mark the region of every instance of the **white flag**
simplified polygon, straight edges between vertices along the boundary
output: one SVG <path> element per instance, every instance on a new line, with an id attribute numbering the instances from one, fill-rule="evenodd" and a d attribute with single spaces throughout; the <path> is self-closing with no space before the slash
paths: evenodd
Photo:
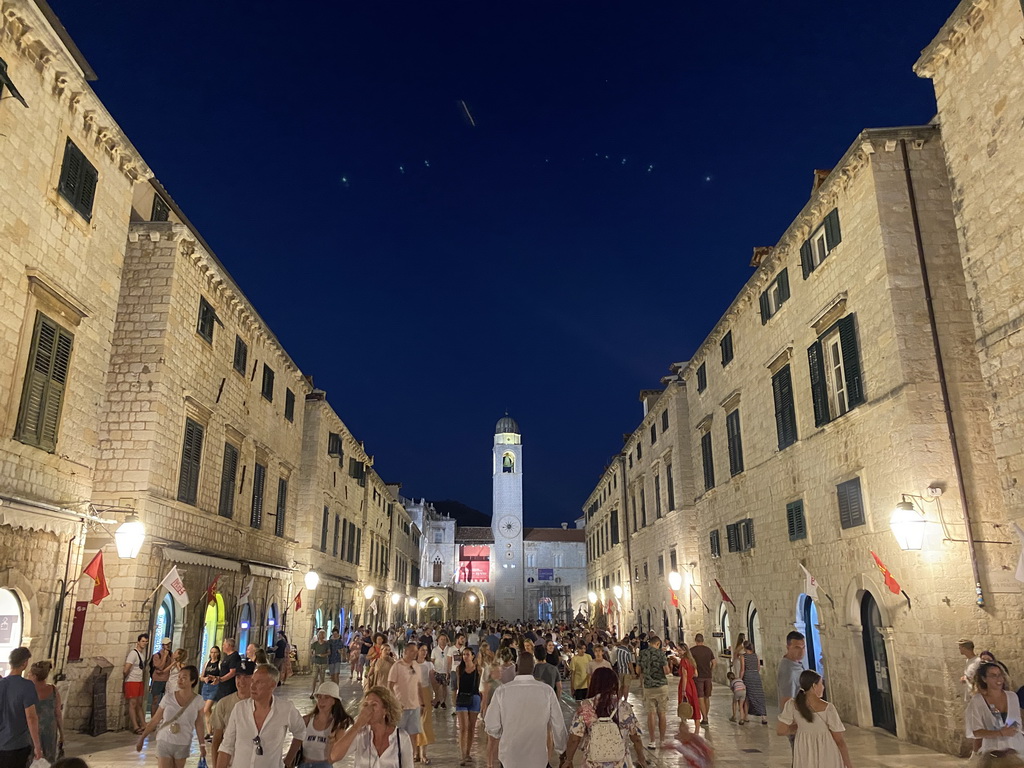
<path id="1" fill-rule="evenodd" d="M 1024 531 L 1018 523 L 1014 522 L 1014 528 L 1018 536 L 1021 540 L 1022 546 L 1022 551 L 1018 561 L 1015 577 L 1018 581 L 1024 582 Z"/>
<path id="2" fill-rule="evenodd" d="M 189 599 L 184 585 L 178 573 L 176 566 L 173 566 L 160 584 L 167 589 L 178 605 L 183 608 L 189 604 Z"/>
<path id="3" fill-rule="evenodd" d="M 250 577 L 248 581 L 243 583 L 243 587 L 238 599 L 237 604 L 240 606 L 248 603 L 252 592 L 254 581 L 254 577 Z"/>
<path id="4" fill-rule="evenodd" d="M 377 608 L 377 603 L 375 598 L 371 603 L 370 606 L 370 612 L 374 614 L 376 614 L 378 609 Z"/>
<path id="5" fill-rule="evenodd" d="M 806 577 L 804 591 L 808 596 L 817 601 L 817 596 L 818 584 L 816 580 L 802 564 L 799 564 L 801 569 Z"/>

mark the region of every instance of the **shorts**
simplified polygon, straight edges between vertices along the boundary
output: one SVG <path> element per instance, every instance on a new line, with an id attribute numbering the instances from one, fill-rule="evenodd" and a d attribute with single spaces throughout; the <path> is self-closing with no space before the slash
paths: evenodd
<path id="1" fill-rule="evenodd" d="M 315 676 L 324 676 L 327 665 L 326 663 L 318 662 L 313 662 L 312 667 L 312 674 Z"/>
<path id="2" fill-rule="evenodd" d="M 650 688 L 643 688 L 642 699 L 649 712 L 654 710 L 661 714 L 667 714 L 668 694 L 668 686 L 666 685 Z"/>
<path id="3" fill-rule="evenodd" d="M 170 758 L 178 760 L 183 760 L 189 757 L 191 747 L 191 743 L 187 744 L 177 744 L 157 740 L 157 754 L 158 758 Z"/>
<path id="4" fill-rule="evenodd" d="M 747 696 L 746 690 L 733 691 L 733 701 L 740 702 L 745 701 Z"/>
<path id="5" fill-rule="evenodd" d="M 698 698 L 710 698 L 712 691 L 712 678 L 695 678 L 694 682 L 695 682 L 697 694 Z"/>
<path id="6" fill-rule="evenodd" d="M 211 701 L 215 700 L 218 687 L 218 683 L 203 683 L 201 690 L 201 696 L 204 701 Z"/>
<path id="7" fill-rule="evenodd" d="M 398 724 L 398 728 L 405 730 L 408 734 L 413 735 L 418 734 L 422 732 L 422 722 L 419 708 L 402 710 L 401 718 Z"/>
<path id="8" fill-rule="evenodd" d="M 468 707 L 459 706 L 456 703 L 455 712 L 468 712 L 479 713 L 481 708 L 481 696 L 478 694 L 474 694 L 471 703 Z"/>
<path id="9" fill-rule="evenodd" d="M 124 698 L 129 699 L 142 698 L 144 691 L 144 687 L 142 682 L 125 682 L 123 685 Z"/>
<path id="10" fill-rule="evenodd" d="M 450 675 L 446 673 L 435 673 L 435 681 L 437 685 L 444 686 L 448 686 L 450 682 Z"/>
<path id="11" fill-rule="evenodd" d="M 342 662 L 339 662 L 328 664 L 328 671 L 331 676 L 340 674 L 341 670 Z"/>

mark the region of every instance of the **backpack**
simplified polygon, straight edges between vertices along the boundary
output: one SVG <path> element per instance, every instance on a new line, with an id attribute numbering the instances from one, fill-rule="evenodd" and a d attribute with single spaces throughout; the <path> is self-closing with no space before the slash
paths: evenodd
<path id="1" fill-rule="evenodd" d="M 590 738 L 587 753 L 587 761 L 593 763 L 613 763 L 620 765 L 624 762 L 627 755 L 625 741 L 617 723 L 612 717 L 596 718 L 590 729 Z"/>

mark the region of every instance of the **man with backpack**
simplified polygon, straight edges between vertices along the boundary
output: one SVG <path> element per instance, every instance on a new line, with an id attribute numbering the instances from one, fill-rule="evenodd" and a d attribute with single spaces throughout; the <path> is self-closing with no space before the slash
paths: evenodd
<path id="1" fill-rule="evenodd" d="M 123 691 L 127 706 L 131 728 L 135 734 L 141 734 L 146 724 L 143 705 L 144 695 L 144 661 L 148 654 L 149 633 L 142 633 L 137 636 L 137 642 L 129 651 L 126 657 L 123 669 Z"/>
<path id="2" fill-rule="evenodd" d="M 170 669 L 173 663 L 173 656 L 170 649 L 172 641 L 171 637 L 164 637 L 159 651 L 151 656 L 149 662 L 149 670 L 151 683 L 152 703 L 152 712 L 156 710 L 163 698 L 170 675 Z"/>

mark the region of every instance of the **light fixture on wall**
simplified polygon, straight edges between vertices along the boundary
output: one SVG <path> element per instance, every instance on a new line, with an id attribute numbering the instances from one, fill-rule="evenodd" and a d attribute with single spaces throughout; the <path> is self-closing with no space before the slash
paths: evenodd
<path id="1" fill-rule="evenodd" d="M 617 600 L 621 600 L 623 593 L 622 587 L 618 585 L 614 585 L 612 589 L 614 595 Z"/>
<path id="2" fill-rule="evenodd" d="M 315 570 L 309 570 L 304 576 L 304 583 L 307 590 L 312 591 L 316 590 L 320 582 L 320 576 Z"/>
<path id="3" fill-rule="evenodd" d="M 671 571 L 668 575 L 668 581 L 670 588 L 673 592 L 678 592 L 682 586 L 682 577 L 680 573 L 676 571 Z"/>
<path id="4" fill-rule="evenodd" d="M 923 512 L 918 509 L 912 501 L 908 500 L 908 494 L 903 494 L 901 501 L 896 504 L 889 521 L 890 527 L 900 549 L 904 551 L 918 551 L 923 548 L 926 520 Z"/>
<path id="5" fill-rule="evenodd" d="M 588 599 L 591 605 L 596 604 L 598 599 L 597 593 L 591 590 L 588 594 Z"/>
<path id="6" fill-rule="evenodd" d="M 137 514 L 133 512 L 116 530 L 113 535 L 119 558 L 136 559 L 145 541 L 145 528 Z"/>
<path id="7" fill-rule="evenodd" d="M 363 588 L 364 599 L 368 601 L 372 599 L 375 593 L 375 587 L 372 585 L 368 585 Z"/>
<path id="8" fill-rule="evenodd" d="M 391 596 L 391 601 L 393 605 L 397 605 L 401 600 L 401 595 L 397 593 L 393 593 Z"/>

